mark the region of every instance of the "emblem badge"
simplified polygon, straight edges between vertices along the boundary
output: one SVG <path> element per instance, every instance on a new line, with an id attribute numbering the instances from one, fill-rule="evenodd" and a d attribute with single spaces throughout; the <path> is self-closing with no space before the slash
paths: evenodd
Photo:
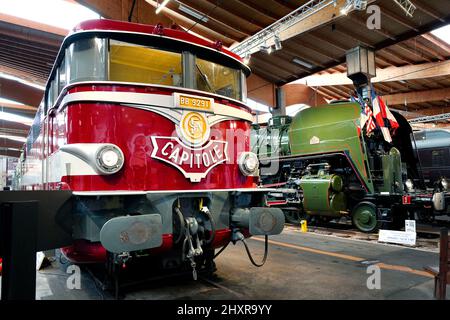
<path id="1" fill-rule="evenodd" d="M 153 147 L 151 157 L 165 162 L 177 168 L 187 178 L 192 182 L 199 182 L 216 166 L 228 160 L 227 151 L 227 142 L 218 140 L 210 140 L 211 131 L 208 116 L 215 116 L 211 109 L 212 102 L 202 97 L 175 94 L 175 106 L 182 109 L 181 115 L 171 121 L 175 122 L 175 126 L 178 137 L 170 137 L 152 136 L 151 139 Z"/>
<path id="2" fill-rule="evenodd" d="M 183 113 L 180 123 L 179 130 L 179 135 L 182 139 L 190 145 L 197 146 L 202 144 L 208 139 L 210 134 L 210 129 L 206 117 L 200 113 L 191 111 Z"/>

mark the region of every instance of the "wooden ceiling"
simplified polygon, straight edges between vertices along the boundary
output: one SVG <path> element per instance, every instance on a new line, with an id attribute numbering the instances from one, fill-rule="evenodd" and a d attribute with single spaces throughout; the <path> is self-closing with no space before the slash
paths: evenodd
<path id="1" fill-rule="evenodd" d="M 380 5 L 381 11 L 381 30 L 368 30 L 364 24 L 368 16 L 366 12 L 354 11 L 347 16 L 318 12 L 315 18 L 319 25 L 307 27 L 299 25 L 298 34 L 282 42 L 282 49 L 271 54 L 260 52 L 253 54 L 249 64 L 253 72 L 268 81 L 280 85 L 315 74 L 324 75 L 345 72 L 345 52 L 358 45 L 366 45 L 377 50 L 377 68 L 412 66 L 448 61 L 450 56 L 450 46 L 427 32 L 450 22 L 450 1 L 434 0 L 412 0 L 417 7 L 412 18 L 405 16 L 404 12 L 391 0 L 369 0 L 370 4 Z M 167 25 L 175 23 L 186 29 L 212 40 L 221 40 L 225 46 L 233 46 L 263 29 L 307 2 L 303 0 L 171 0 L 159 16 L 153 13 L 158 1 L 148 0 L 136 0 L 132 21 L 153 24 L 160 21 Z M 13 75 L 22 79 L 43 85 L 46 81 L 61 43 L 68 31 L 9 16 L 0 13 L 0 73 Z M 449 75 L 442 76 L 375 83 L 375 87 L 383 95 L 407 94 L 425 91 L 450 89 Z M 32 114 L 40 99 L 42 91 L 36 95 L 36 89 L 27 87 L 20 83 L 0 85 L 0 96 L 7 97 L 21 92 L 17 100 L 30 107 L 26 110 L 17 105 L 1 104 L 1 108 L 21 114 Z M 134 0 L 74 0 L 93 9 L 106 18 L 127 20 Z M 448 105 L 447 99 L 416 103 L 399 104 L 398 108 L 413 110 L 425 108 L 431 112 L 441 113 Z M 350 84 L 317 87 L 316 90 L 328 99 L 347 98 L 352 88 Z M 195 10 L 207 19 L 195 18 L 179 9 L 181 4 Z M 295 57 L 311 64 L 311 69 L 293 62 Z"/>

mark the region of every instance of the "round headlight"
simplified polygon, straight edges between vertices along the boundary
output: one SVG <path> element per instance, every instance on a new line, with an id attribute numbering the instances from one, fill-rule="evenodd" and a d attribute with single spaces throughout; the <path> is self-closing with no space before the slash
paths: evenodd
<path id="1" fill-rule="evenodd" d="M 124 156 L 121 150 L 117 146 L 113 145 L 107 145 L 102 147 L 97 151 L 96 160 L 97 167 L 102 173 L 107 174 L 112 174 L 118 172 L 122 167 L 124 163 Z"/>
<path id="2" fill-rule="evenodd" d="M 244 152 L 246 153 L 242 153 L 239 159 L 239 167 L 242 173 L 247 176 L 252 176 L 257 175 L 258 170 L 259 166 L 259 162 L 256 154 L 255 154 L 251 152 Z"/>
<path id="3" fill-rule="evenodd" d="M 405 183 L 406 188 L 408 192 L 414 191 L 414 184 L 412 180 L 411 179 L 407 179 Z"/>

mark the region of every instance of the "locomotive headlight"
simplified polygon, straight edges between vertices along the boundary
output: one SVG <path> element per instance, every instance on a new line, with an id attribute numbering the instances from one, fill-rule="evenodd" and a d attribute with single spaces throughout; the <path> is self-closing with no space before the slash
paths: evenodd
<path id="1" fill-rule="evenodd" d="M 448 190 L 448 185 L 449 187 L 448 180 L 446 178 L 442 178 L 440 181 L 441 186 L 445 191 Z"/>
<path id="2" fill-rule="evenodd" d="M 112 145 L 107 145 L 102 147 L 97 151 L 96 158 L 96 164 L 98 169 L 104 174 L 112 174 L 118 172 L 122 167 L 124 163 L 124 156 L 121 150 L 117 146 L 110 144 Z"/>
<path id="3" fill-rule="evenodd" d="M 239 158 L 238 164 L 241 171 L 244 175 L 249 176 L 254 176 L 258 174 L 259 162 L 256 154 L 251 152 L 243 152 Z"/>
<path id="4" fill-rule="evenodd" d="M 410 192 L 414 191 L 414 184 L 412 180 L 411 179 L 407 179 L 405 183 L 406 188 L 408 192 Z"/>

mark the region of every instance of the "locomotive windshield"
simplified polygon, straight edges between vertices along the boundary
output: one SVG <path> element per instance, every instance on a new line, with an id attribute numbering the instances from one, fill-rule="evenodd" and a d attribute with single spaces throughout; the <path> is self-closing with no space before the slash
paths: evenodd
<path id="1" fill-rule="evenodd" d="M 173 45 L 169 47 L 145 45 L 137 42 L 129 42 L 112 39 L 94 37 L 96 38 L 79 38 L 69 45 L 59 61 L 59 65 L 52 77 L 48 88 L 47 105 L 51 106 L 65 85 L 83 81 L 108 81 L 162 85 L 195 89 L 220 95 L 239 100 L 244 100 L 244 93 L 245 77 L 243 71 L 237 67 L 232 67 L 224 61 L 212 61 L 199 49 L 192 53 L 189 46 L 184 49 L 178 49 Z"/>
<path id="2" fill-rule="evenodd" d="M 110 40 L 109 53 L 109 80 L 114 81 L 132 82 L 153 84 L 173 86 L 183 86 L 182 56 L 181 52 L 172 52 L 114 40 Z"/>

